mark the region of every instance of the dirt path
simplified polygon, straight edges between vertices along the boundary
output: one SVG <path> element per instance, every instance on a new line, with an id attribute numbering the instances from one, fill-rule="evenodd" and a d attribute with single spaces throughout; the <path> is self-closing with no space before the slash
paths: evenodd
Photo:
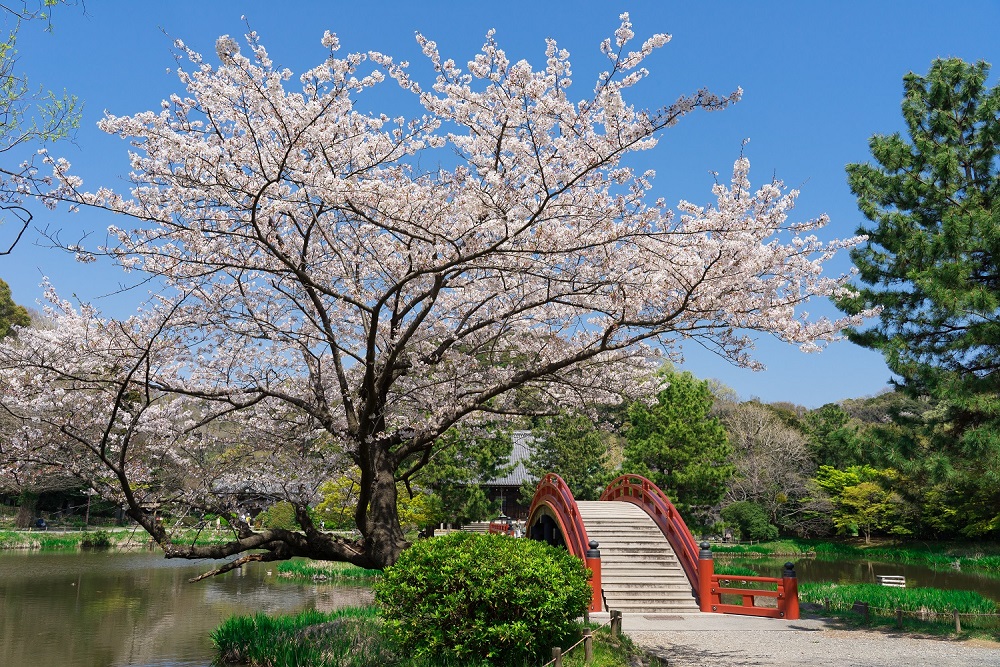
<path id="1" fill-rule="evenodd" d="M 810 618 L 793 621 L 715 614 L 686 614 L 682 615 L 628 615 L 623 618 L 623 630 L 639 645 L 671 667 L 800 667 L 804 665 L 842 667 L 1000 667 L 1000 643 L 979 640 L 963 641 L 885 631 L 847 629 L 830 619 Z"/>
<path id="2" fill-rule="evenodd" d="M 963 642 L 858 630 L 802 630 L 791 632 L 764 632 L 760 633 L 679 631 L 672 632 L 646 631 L 628 633 L 632 639 L 672 667 L 801 667 L 805 665 L 827 665 L 839 667 L 1000 667 L 1000 645 L 992 642 Z"/>

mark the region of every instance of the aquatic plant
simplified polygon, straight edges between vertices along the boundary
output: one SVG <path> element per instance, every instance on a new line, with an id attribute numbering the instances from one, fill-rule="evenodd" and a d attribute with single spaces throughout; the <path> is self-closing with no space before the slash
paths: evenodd
<path id="1" fill-rule="evenodd" d="M 381 574 L 381 570 L 374 570 L 357 567 L 346 563 L 338 562 L 303 560 L 281 561 L 277 566 L 278 577 L 300 580 L 342 582 L 346 580 L 364 582 L 370 581 Z"/>

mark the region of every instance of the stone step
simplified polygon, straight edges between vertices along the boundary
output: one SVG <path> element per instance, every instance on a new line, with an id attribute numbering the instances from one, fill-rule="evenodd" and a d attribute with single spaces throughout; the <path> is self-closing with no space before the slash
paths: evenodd
<path id="1" fill-rule="evenodd" d="M 602 572 L 602 587 L 606 590 L 627 590 L 646 589 L 655 590 L 659 589 L 668 590 L 683 590 L 689 593 L 693 590 L 689 581 L 677 579 L 667 579 L 660 577 L 638 576 L 629 578 L 605 579 Z"/>
<path id="2" fill-rule="evenodd" d="M 698 612 L 690 585 L 670 544 L 653 521 L 641 508 L 626 502 L 591 501 L 578 503 L 588 539 L 598 541 L 602 559 L 602 586 L 609 608 L 635 613 L 673 612 Z"/>

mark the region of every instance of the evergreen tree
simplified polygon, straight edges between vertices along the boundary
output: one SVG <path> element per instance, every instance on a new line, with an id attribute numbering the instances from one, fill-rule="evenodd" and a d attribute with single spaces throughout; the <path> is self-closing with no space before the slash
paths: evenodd
<path id="1" fill-rule="evenodd" d="M 726 483 L 733 473 L 733 467 L 728 461 L 731 451 L 726 432 L 719 419 L 712 416 L 713 397 L 708 383 L 697 379 L 689 372 L 671 372 L 664 374 L 670 385 L 658 393 L 656 403 L 650 406 L 637 402 L 630 407 L 625 434 L 626 441 L 624 470 L 646 476 L 663 490 L 690 522 L 690 510 L 714 506 L 723 496 Z"/>
<path id="2" fill-rule="evenodd" d="M 609 441 L 613 436 L 596 428 L 592 420 L 585 415 L 569 413 L 564 413 L 541 419 L 536 427 L 532 430 L 534 451 L 525 466 L 535 479 L 525 483 L 521 490 L 522 499 L 530 501 L 537 486 L 537 480 L 549 472 L 555 472 L 567 483 L 576 500 L 597 500 L 610 477 L 606 472 L 609 449 Z"/>
<path id="3" fill-rule="evenodd" d="M 996 395 L 1000 386 L 1000 205 L 1000 86 L 987 89 L 988 63 L 969 64 L 957 59 L 935 60 L 926 77 L 910 73 L 904 79 L 903 115 L 910 135 L 908 140 L 899 134 L 873 136 L 869 143 L 876 164 L 852 164 L 847 167 L 849 184 L 870 224 L 862 224 L 858 233 L 869 236 L 867 243 L 851 252 L 863 284 L 857 297 L 841 301 L 841 308 L 853 314 L 872 307 L 882 307 L 877 325 L 850 334 L 853 341 L 883 353 L 892 371 L 913 391 L 932 393 L 960 389 L 964 395 Z"/>
<path id="4" fill-rule="evenodd" d="M 941 400 L 944 412 L 927 435 L 948 458 L 930 482 L 944 484 L 949 496 L 975 499 L 977 509 L 962 532 L 981 535 L 1000 531 L 1000 385 L 1000 109 L 1000 86 L 986 87 L 990 66 L 984 62 L 970 64 L 958 59 L 935 59 L 926 77 L 911 73 L 904 77 L 903 115 L 909 135 L 874 135 L 869 144 L 876 164 L 848 164 L 848 182 L 870 224 L 863 224 L 858 232 L 869 236 L 867 243 L 851 252 L 863 284 L 857 296 L 841 300 L 840 307 L 851 314 L 873 307 L 882 307 L 877 325 L 848 334 L 855 343 L 883 352 L 891 370 L 902 378 L 901 386 L 912 395 L 925 395 Z"/>
<path id="5" fill-rule="evenodd" d="M 29 326 L 31 323 L 31 318 L 27 310 L 14 302 L 9 285 L 0 278 L 0 338 L 10 335 L 14 326 Z"/>

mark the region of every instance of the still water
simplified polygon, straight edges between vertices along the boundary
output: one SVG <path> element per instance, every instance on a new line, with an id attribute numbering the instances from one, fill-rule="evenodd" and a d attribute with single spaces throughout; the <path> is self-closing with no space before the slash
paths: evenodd
<path id="1" fill-rule="evenodd" d="M 213 561 L 198 562 L 167 560 L 158 553 L 125 554 L 109 552 L 59 553 L 0 552 L 0 667 L 117 667 L 127 665 L 150 667 L 209 667 L 215 654 L 208 633 L 229 615 L 262 612 L 294 612 L 306 609 L 327 610 L 370 603 L 372 593 L 368 588 L 319 586 L 293 583 L 277 578 L 274 564 L 256 564 L 195 584 L 186 580 L 212 568 Z"/>

